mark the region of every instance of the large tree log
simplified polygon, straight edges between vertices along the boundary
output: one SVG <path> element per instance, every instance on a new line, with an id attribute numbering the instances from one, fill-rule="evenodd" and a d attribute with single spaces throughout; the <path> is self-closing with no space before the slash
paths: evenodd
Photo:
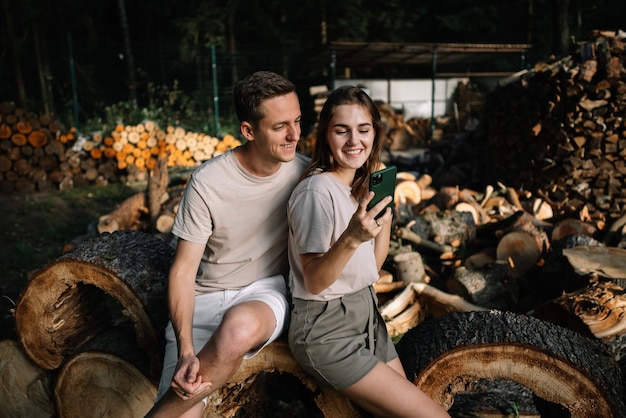
<path id="1" fill-rule="evenodd" d="M 32 417 L 51 418 L 55 416 L 53 403 L 49 391 L 49 376 L 45 371 L 33 364 L 16 341 L 4 340 L 0 342 L 0 406 L 0 417 Z"/>
<path id="2" fill-rule="evenodd" d="M 166 298 L 167 276 L 174 250 L 162 241 L 147 233 L 135 231 L 118 231 L 111 234 L 102 234 L 81 244 L 81 245 L 35 273 L 18 299 L 15 311 L 16 324 L 18 337 L 30 358 L 38 365 L 47 370 L 57 369 L 65 361 L 69 354 L 113 324 L 129 318 L 133 323 L 138 345 L 149 359 L 151 379 L 158 379 L 162 365 L 163 331 L 168 319 Z"/>
<path id="3" fill-rule="evenodd" d="M 137 369 L 133 365 L 114 355 L 95 351 L 87 351 L 70 358 L 61 368 L 55 384 L 55 401 L 59 418 L 69 418 L 90 416 L 97 417 L 135 418 L 144 416 L 153 405 L 157 390 L 155 385 L 151 382 Z"/>
<path id="4" fill-rule="evenodd" d="M 108 214 L 100 216 L 97 227 L 98 233 L 112 232 L 120 230 L 148 230 L 147 226 L 150 225 L 148 203 L 148 194 L 145 192 L 140 192 L 124 200 L 115 210 Z"/>
<path id="5" fill-rule="evenodd" d="M 407 333 L 396 346 L 408 377 L 431 397 L 448 409 L 453 405 L 455 393 L 464 392 L 480 379 L 505 379 L 517 382 L 532 390 L 539 398 L 562 406 L 576 417 L 626 417 L 626 409 L 623 398 L 623 388 L 619 368 L 604 345 L 597 341 L 583 337 L 573 331 L 529 316 L 499 311 L 456 313 L 425 321 Z"/>
<path id="6" fill-rule="evenodd" d="M 313 394 L 315 403 L 324 417 L 358 418 L 362 416 L 359 410 L 344 396 L 340 392 L 327 388 L 318 386 L 315 382 L 297 363 L 289 350 L 287 343 L 280 338 L 272 343 L 255 356 L 248 360 L 244 360 L 239 368 L 226 385 L 210 395 L 203 416 L 207 418 L 227 418 L 234 417 L 245 405 L 249 388 L 260 373 L 287 373 L 296 377 L 304 387 Z"/>

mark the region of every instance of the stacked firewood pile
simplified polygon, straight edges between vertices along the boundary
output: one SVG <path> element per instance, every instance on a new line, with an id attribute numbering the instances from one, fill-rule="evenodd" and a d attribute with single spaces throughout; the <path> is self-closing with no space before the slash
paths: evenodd
<path id="1" fill-rule="evenodd" d="M 206 134 L 189 131 L 181 127 L 168 126 L 163 129 L 151 120 L 134 125 L 119 124 L 109 132 L 95 132 L 87 136 L 72 128 L 68 130 L 57 120 L 47 115 L 38 116 L 19 108 L 8 102 L 1 102 L 0 107 L 0 192 L 23 192 L 64 190 L 89 184 L 103 184 L 121 182 L 145 181 L 150 170 L 154 168 L 159 156 L 167 156 L 169 166 L 187 167 L 196 165 L 241 143 L 230 134 L 220 139 Z"/>
<path id="2" fill-rule="evenodd" d="M 542 63 L 493 91 L 486 102 L 482 129 L 487 139 L 482 154 L 485 173 L 491 182 L 501 181 L 513 187 L 526 189 L 549 201 L 557 213 L 574 213 L 585 206 L 592 216 L 609 220 L 622 214 L 626 200 L 626 74 L 626 53 L 623 32 L 596 31 L 590 40 L 580 44 L 572 54 L 551 62 Z"/>

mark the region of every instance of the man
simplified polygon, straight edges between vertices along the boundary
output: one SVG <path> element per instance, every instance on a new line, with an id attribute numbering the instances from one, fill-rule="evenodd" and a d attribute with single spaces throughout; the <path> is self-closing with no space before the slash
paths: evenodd
<path id="1" fill-rule="evenodd" d="M 294 84 L 273 72 L 260 71 L 236 83 L 234 93 L 235 107 L 240 123 L 240 131 L 247 141 L 241 146 L 206 162 L 192 175 L 181 202 L 172 232 L 179 238 L 175 257 L 169 274 L 168 303 L 171 320 L 166 330 L 166 347 L 164 365 L 157 401 L 147 417 L 201 417 L 206 396 L 226 383 L 237 369 L 244 358 L 250 358 L 283 333 L 289 310 L 285 278 L 288 274 L 286 204 L 289 196 L 309 160 L 295 152 L 301 133 L 301 111 Z"/>

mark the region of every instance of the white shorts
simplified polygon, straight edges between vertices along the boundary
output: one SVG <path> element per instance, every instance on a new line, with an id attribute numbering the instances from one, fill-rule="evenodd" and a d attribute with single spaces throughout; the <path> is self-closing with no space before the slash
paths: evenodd
<path id="1" fill-rule="evenodd" d="M 248 359 L 254 356 L 266 346 L 279 337 L 286 328 L 289 311 L 289 306 L 286 296 L 286 284 L 282 275 L 278 275 L 259 280 L 239 290 L 228 290 L 203 294 L 196 296 L 195 301 L 193 328 L 193 342 L 196 353 L 200 351 L 211 337 L 221 322 L 224 314 L 228 309 L 243 302 L 254 301 L 261 301 L 267 304 L 273 310 L 276 320 L 276 327 L 271 337 L 259 348 L 246 354 L 243 359 Z M 159 388 L 155 402 L 159 400 L 170 387 L 178 359 L 177 344 L 171 320 L 165 330 L 165 338 L 166 342 L 163 366 Z"/>

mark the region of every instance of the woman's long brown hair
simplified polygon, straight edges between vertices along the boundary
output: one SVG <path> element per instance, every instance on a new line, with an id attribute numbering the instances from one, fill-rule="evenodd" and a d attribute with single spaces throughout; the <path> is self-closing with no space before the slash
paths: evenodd
<path id="1" fill-rule="evenodd" d="M 327 133 L 331 119 L 337 106 L 355 104 L 360 105 L 367 109 L 372 119 L 372 124 L 375 131 L 375 135 L 370 156 L 364 165 L 357 169 L 352 185 L 352 194 L 358 201 L 367 195 L 368 191 L 370 174 L 377 170 L 381 167 L 381 152 L 383 144 L 381 137 L 382 128 L 380 113 L 377 106 L 371 98 L 363 89 L 353 86 L 342 86 L 333 91 L 326 101 L 320 113 L 316 134 L 315 142 L 310 164 L 301 177 L 305 178 L 315 172 L 334 171 L 337 167 L 336 162 L 333 157 L 327 139 Z"/>

